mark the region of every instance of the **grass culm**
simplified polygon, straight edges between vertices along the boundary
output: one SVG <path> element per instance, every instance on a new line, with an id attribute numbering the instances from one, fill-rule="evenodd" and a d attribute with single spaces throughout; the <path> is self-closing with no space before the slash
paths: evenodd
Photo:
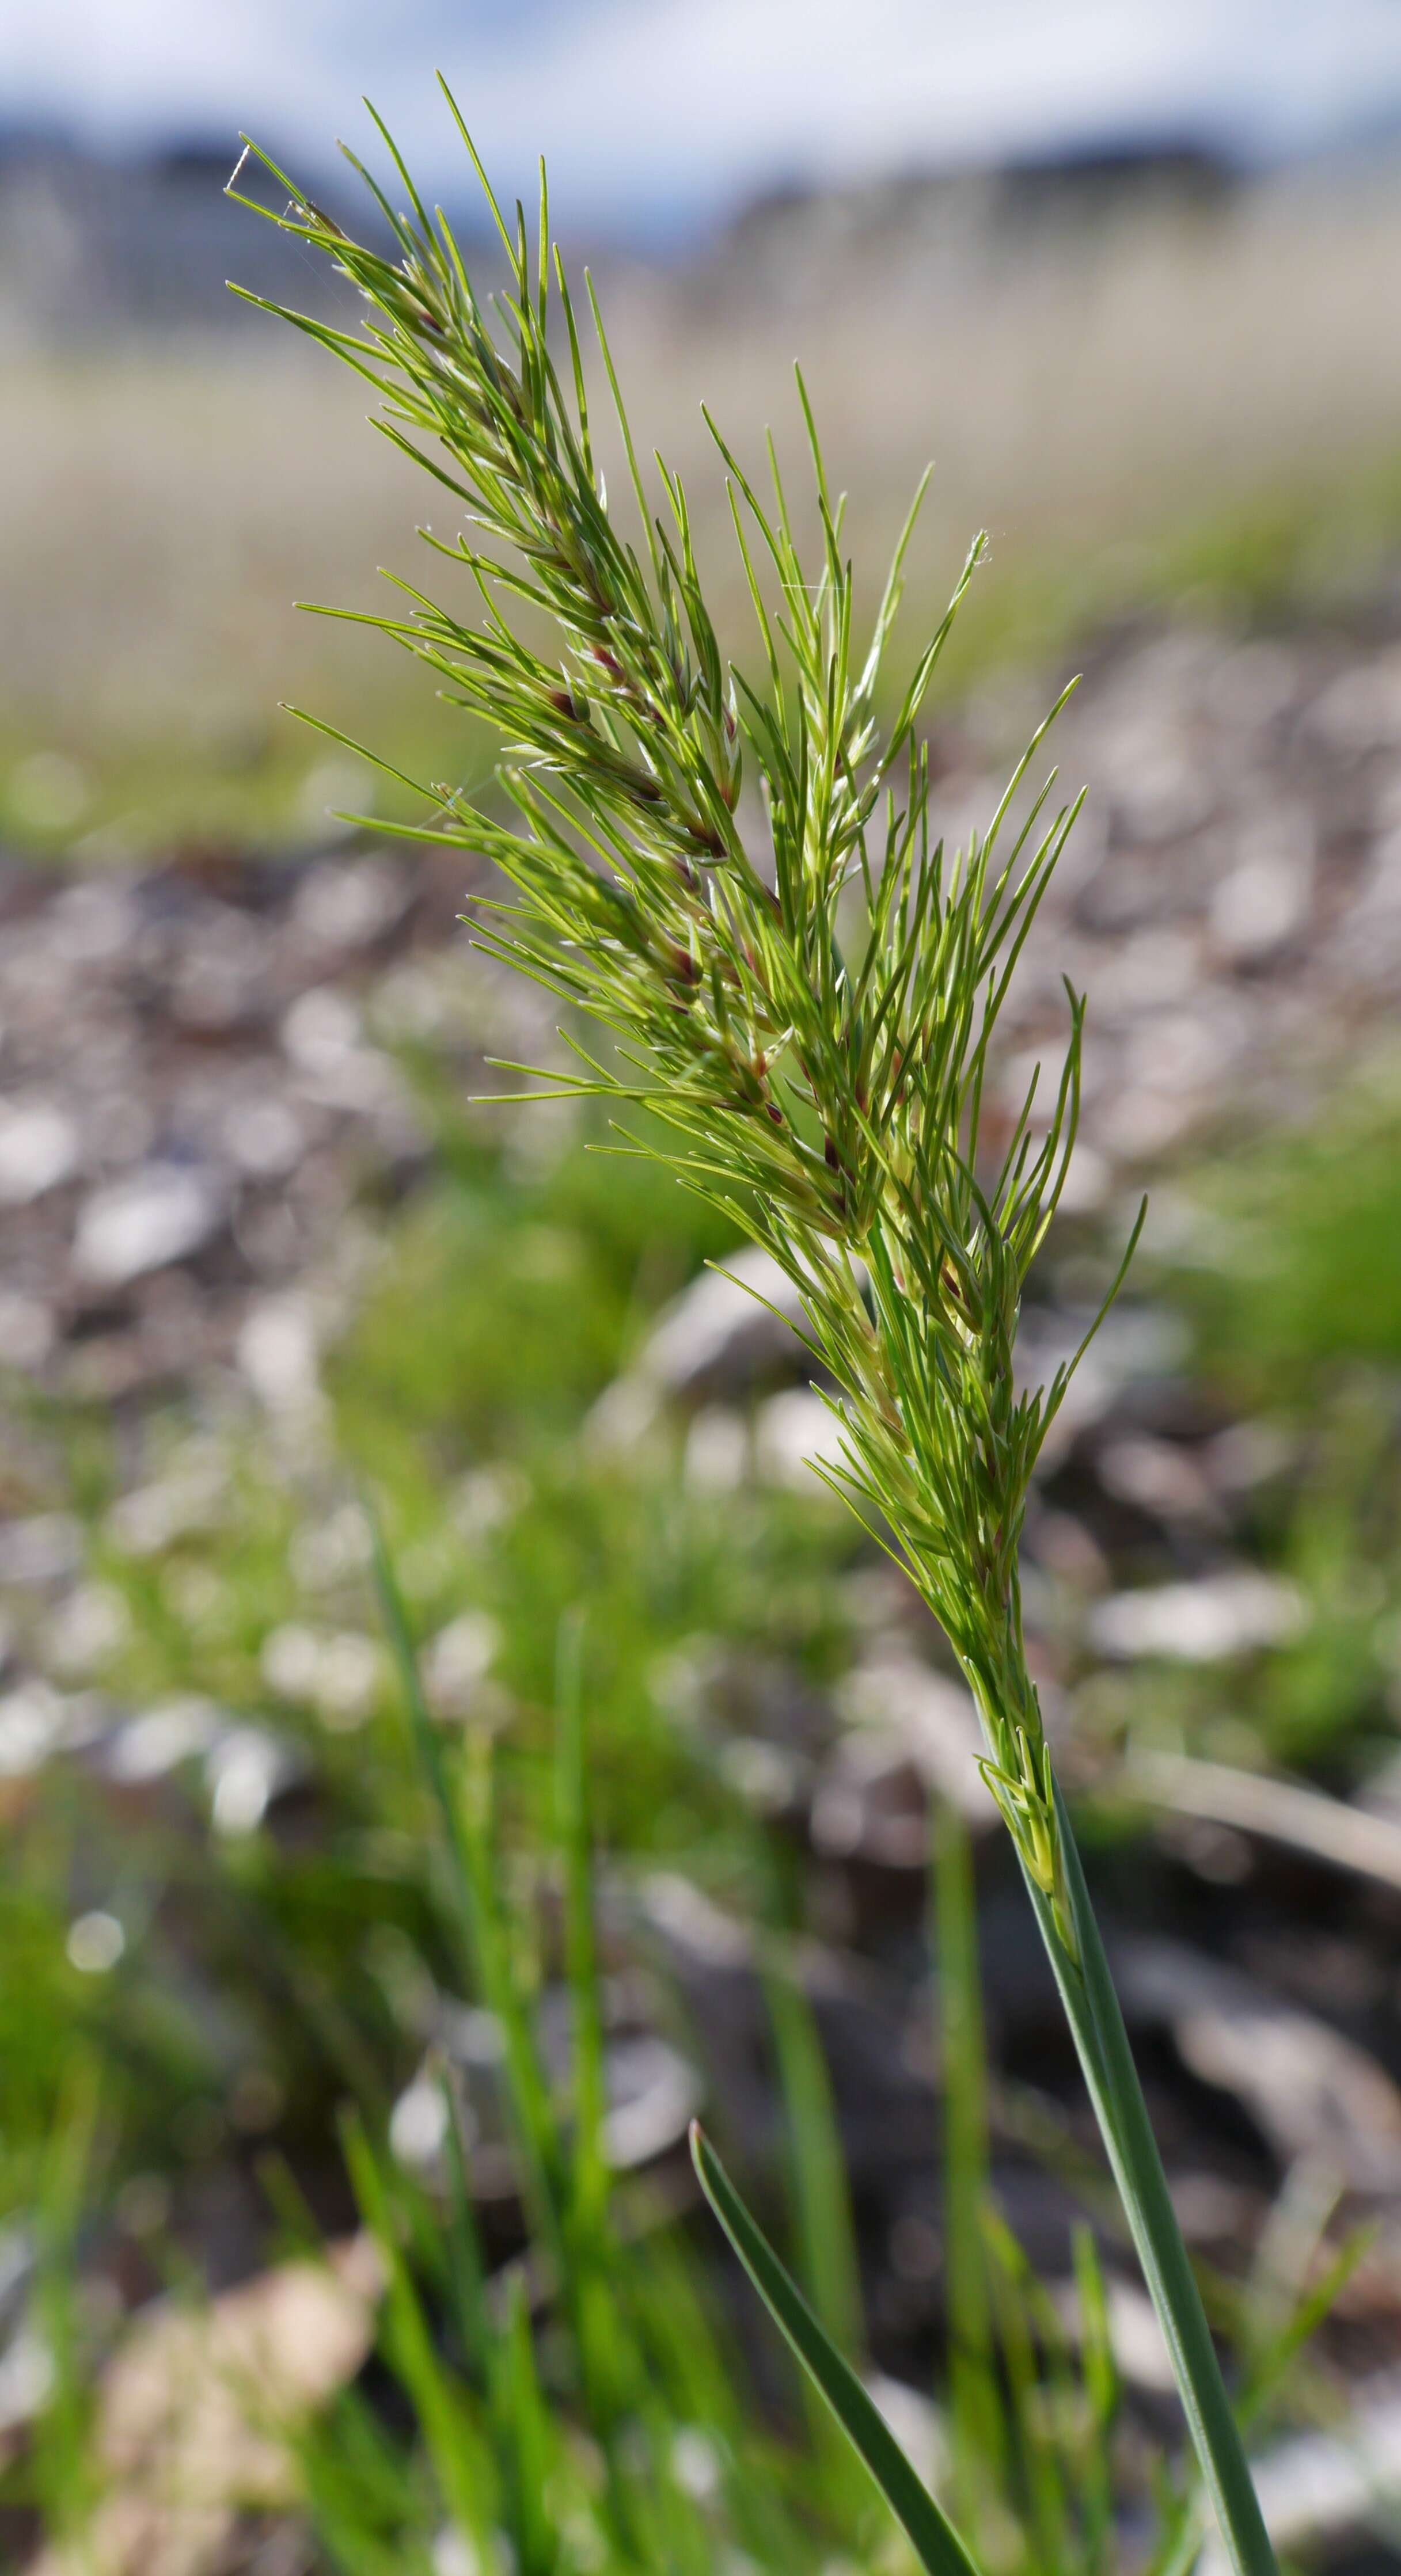
<path id="1" fill-rule="evenodd" d="M 504 291 L 482 300 L 446 218 L 425 208 L 394 154 L 399 209 L 372 181 L 385 247 L 351 240 L 267 163 L 291 204 L 271 218 L 335 262 L 369 308 L 363 332 L 286 314 L 369 381 L 381 403 L 376 425 L 451 494 L 459 531 L 430 538 L 457 606 L 406 586 L 377 625 L 425 666 L 449 701 L 500 737 L 503 762 L 483 800 L 411 781 L 426 812 L 406 833 L 493 862 L 506 891 L 474 903 L 474 936 L 488 954 L 540 982 L 565 1005 L 568 1069 L 512 1067 L 539 1095 L 601 1101 L 618 1119 L 617 1151 L 659 1155 L 786 1274 L 834 1424 L 824 1474 L 894 1557 L 949 1638 L 983 1723 L 983 1776 L 1013 1841 L 1176 2379 L 1200 2485 L 1240 2576 L 1266 2576 L 1274 2564 L 1233 2410 L 1168 2193 L 1025 1654 L 1017 1557 L 1030 1477 L 1075 1363 L 1028 1391 L 1013 1373 L 1021 1292 L 1062 1193 L 1076 1128 L 1082 1000 L 1068 991 L 1068 1045 L 1058 1074 L 1007 1112 L 993 1074 L 999 1010 L 1079 808 L 1033 777 L 1046 727 L 1032 741 L 984 829 L 954 853 L 939 838 L 920 714 L 985 541 L 976 538 L 943 621 L 895 676 L 902 564 L 921 489 L 880 597 L 863 608 L 801 375 L 814 488 L 799 512 L 776 467 L 755 478 L 712 424 L 759 639 L 748 673 L 722 651 L 696 564 L 686 493 L 658 456 L 649 491 L 591 290 L 589 315 L 638 524 L 631 538 L 610 512 L 589 408 L 595 369 L 550 229 L 543 174 L 537 231 L 487 198 L 508 272 Z M 929 2570 L 985 2564 L 899 2449 L 852 2366 L 781 2266 L 705 2138 L 695 2140 L 701 2185 L 762 2297 Z M 512 2073 L 537 2232 L 562 2281 L 595 2410 L 612 2364 L 588 2325 L 596 2242 L 561 2174 L 522 2032 Z M 534 2475 L 515 2455 L 534 2417 L 528 2328 L 519 2305 L 499 2323 L 497 2411 L 512 2437 L 459 2433 L 424 2379 L 423 2410 L 443 2485 L 472 2517 L 491 2482 Z M 513 2022 L 478 1856 L 460 1841 L 460 1872 L 476 1918 L 475 1969 L 509 2035 Z M 1190 2503 L 1179 2520 L 1176 2563 L 1190 2565 L 1198 2526 Z M 461 1798 L 445 1781 L 442 1810 L 461 1838 Z"/>

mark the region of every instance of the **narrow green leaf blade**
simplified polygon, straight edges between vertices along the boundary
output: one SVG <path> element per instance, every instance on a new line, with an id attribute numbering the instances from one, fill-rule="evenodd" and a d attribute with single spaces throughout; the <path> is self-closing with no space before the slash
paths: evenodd
<path id="1" fill-rule="evenodd" d="M 922 2484 L 860 2380 L 832 2344 L 747 2209 L 698 2124 L 691 2125 L 692 2159 L 705 2196 L 763 2301 L 868 2470 L 930 2576 L 980 2576 L 959 2535 Z"/>

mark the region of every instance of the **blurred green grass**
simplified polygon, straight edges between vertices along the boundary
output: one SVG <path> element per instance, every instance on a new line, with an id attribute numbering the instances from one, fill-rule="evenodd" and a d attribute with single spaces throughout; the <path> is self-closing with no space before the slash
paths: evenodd
<path id="1" fill-rule="evenodd" d="M 1235 1144 L 1169 1182 L 1159 1256 L 1140 1284 L 1181 1314 L 1191 1333 L 1187 1374 L 1194 1399 L 1277 1453 L 1250 1495 L 1242 1533 L 1251 1558 L 1293 1585 L 1306 1614 L 1298 1636 L 1232 1668 L 1157 1665 L 1134 1675 L 1102 1673 L 1090 1687 L 1094 1704 L 1121 1738 L 1203 1752 L 1232 1763 L 1299 1765 L 1345 1795 L 1394 1757 L 1401 1706 L 1401 1081 L 1393 1051 L 1356 1068 L 1314 1117 Z"/>
<path id="2" fill-rule="evenodd" d="M 1183 1207 L 1187 1257 L 1174 1277 L 1196 1320 L 1201 1366 L 1227 1383 L 1237 1398 L 1307 1408 L 1351 1362 L 1396 1370 L 1401 1359 L 1401 1064 L 1390 1054 L 1356 1071 L 1312 1125 L 1284 1127 L 1243 1153 L 1227 1154 L 1197 1173 Z"/>

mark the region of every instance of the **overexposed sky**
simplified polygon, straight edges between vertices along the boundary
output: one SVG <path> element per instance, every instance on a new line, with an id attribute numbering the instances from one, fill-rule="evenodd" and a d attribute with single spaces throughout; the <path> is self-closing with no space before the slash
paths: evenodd
<path id="1" fill-rule="evenodd" d="M 58 118 L 95 140 L 124 147 L 189 133 L 212 138 L 250 126 L 271 143 L 319 158 L 338 132 L 358 142 L 365 124 L 358 93 L 369 89 L 435 187 L 450 182 L 454 158 L 430 77 L 442 65 L 491 160 L 513 187 L 542 147 L 578 211 L 637 221 L 652 207 L 704 216 L 765 185 L 1151 133 L 1195 136 L 1259 154 L 1325 145 L 1358 124 L 1401 114 L 1401 0 L 927 0 L 451 0 L 75 0 L 10 0 L 0 11 L 0 119 Z"/>

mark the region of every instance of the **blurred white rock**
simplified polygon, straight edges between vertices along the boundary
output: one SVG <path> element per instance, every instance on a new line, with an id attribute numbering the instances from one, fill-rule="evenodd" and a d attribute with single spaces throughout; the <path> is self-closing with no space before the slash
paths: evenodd
<path id="1" fill-rule="evenodd" d="M 1304 1631 L 1309 1617 L 1307 1605 L 1295 1586 L 1269 1575 L 1243 1569 L 1225 1571 L 1193 1581 L 1141 1588 L 1115 1594 L 1091 1607 L 1087 1624 L 1090 1643 L 1101 1653 L 1120 1661 L 1155 1658 L 1192 1663 L 1211 1663 L 1290 1642 Z"/>
<path id="2" fill-rule="evenodd" d="M 820 1486 L 811 1462 L 816 1461 L 834 1469 L 841 1465 L 841 1426 L 833 1411 L 812 1388 L 798 1387 L 773 1395 L 758 1409 L 754 1426 L 755 1471 L 763 1482 L 803 1492 L 817 1492 Z"/>
<path id="3" fill-rule="evenodd" d="M 79 1212 L 74 1251 L 76 1267 L 89 1281 L 115 1287 L 189 1257 L 213 1237 L 223 1220 L 227 1203 L 217 1175 L 206 1166 L 150 1162 L 125 1178 L 91 1194 Z"/>
<path id="4" fill-rule="evenodd" d="M 53 1101 L 35 1098 L 0 1101 L 0 1202 L 11 1205 L 28 1204 L 68 1179 L 77 1169 L 81 1152 L 78 1130 L 70 1115 Z"/>
<path id="5" fill-rule="evenodd" d="M 473 1712 L 501 1641 L 497 1623 L 488 1614 L 470 1609 L 457 1616 L 430 1641 L 422 1657 L 422 1673 L 425 1695 L 434 1714 L 447 1718 L 462 1718 Z"/>

